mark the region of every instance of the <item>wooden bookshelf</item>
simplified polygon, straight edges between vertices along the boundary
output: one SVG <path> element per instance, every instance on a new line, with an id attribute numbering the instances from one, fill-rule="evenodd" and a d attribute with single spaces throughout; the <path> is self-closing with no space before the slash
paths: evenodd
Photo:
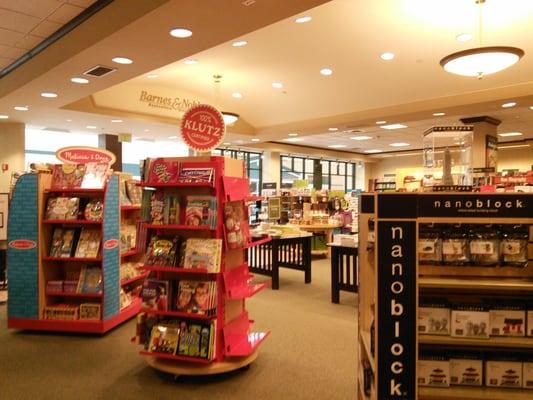
<path id="1" fill-rule="evenodd" d="M 508 389 L 487 387 L 468 387 L 452 386 L 448 388 L 419 387 L 419 399 L 422 400 L 531 400 L 533 395 L 533 390 Z"/>
<path id="2" fill-rule="evenodd" d="M 477 339 L 458 337 L 439 335 L 435 335 L 419 334 L 419 343 L 429 345 L 438 345 L 454 347 L 454 346 L 484 348 L 528 349 L 533 348 L 533 337 L 491 337 L 488 339 Z"/>

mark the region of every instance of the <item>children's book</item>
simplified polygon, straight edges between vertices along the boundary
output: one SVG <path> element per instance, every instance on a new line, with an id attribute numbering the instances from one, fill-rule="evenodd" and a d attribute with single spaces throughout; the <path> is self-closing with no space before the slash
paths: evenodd
<path id="1" fill-rule="evenodd" d="M 180 330 L 177 326 L 171 325 L 165 325 L 159 324 L 152 327 L 152 332 L 150 337 L 149 352 L 160 353 L 175 355 L 177 350 L 180 334 Z"/>
<path id="2" fill-rule="evenodd" d="M 222 239 L 207 239 L 191 238 L 186 240 L 184 262 L 183 268 L 203 269 L 207 269 L 208 272 L 215 273 L 220 271 L 222 243 Z"/>
<path id="3" fill-rule="evenodd" d="M 141 293 L 142 299 L 142 308 L 147 309 L 161 311 L 169 311 L 169 304 L 168 302 L 171 294 L 170 291 L 171 287 L 169 281 L 153 279 L 147 279 L 143 284 Z"/>
<path id="4" fill-rule="evenodd" d="M 59 227 L 55 227 L 52 235 L 52 239 L 50 247 L 49 256 L 52 257 L 60 257 L 61 255 L 61 249 L 63 245 L 63 228 Z"/>
<path id="5" fill-rule="evenodd" d="M 152 236 L 145 258 L 145 266 L 175 266 L 177 255 L 179 248 L 179 236 L 170 237 Z"/>
<path id="6" fill-rule="evenodd" d="M 74 220 L 78 218 L 79 207 L 80 199 L 75 197 L 53 197 L 48 199 L 46 208 L 45 219 L 49 219 L 54 220 L 58 219 L 61 220 Z"/>
<path id="7" fill-rule="evenodd" d="M 163 224 L 179 224 L 179 211 L 180 213 L 179 199 L 177 195 L 170 194 L 166 194 L 164 198 Z"/>
<path id="8" fill-rule="evenodd" d="M 79 319 L 82 320 L 96 320 L 100 319 L 100 314 L 101 308 L 100 304 L 96 303 L 82 303 L 81 305 L 80 303 L 79 314 Z"/>
<path id="9" fill-rule="evenodd" d="M 109 169 L 109 164 L 102 162 L 90 162 L 86 164 L 86 170 L 81 184 L 81 188 L 92 189 L 99 189 L 104 187 L 104 186 Z"/>
<path id="10" fill-rule="evenodd" d="M 216 282 L 212 281 L 197 281 L 181 280 L 178 285 L 178 292 L 176 298 L 176 310 L 196 314 L 211 315 L 216 312 Z"/>
<path id="11" fill-rule="evenodd" d="M 161 158 L 151 160 L 150 166 L 150 170 L 148 182 L 151 184 L 164 184 L 169 183 L 176 182 L 177 177 L 179 169 L 179 164 L 177 160 Z"/>
<path id="12" fill-rule="evenodd" d="M 80 271 L 80 275 L 78 283 L 78 293 L 102 293 L 102 273 L 100 267 L 82 267 Z"/>
<path id="13" fill-rule="evenodd" d="M 195 357 L 200 357 L 200 343 L 201 325 L 195 324 L 188 322 L 182 321 L 180 325 L 184 327 L 186 323 L 187 329 L 180 329 L 180 334 L 178 350 L 178 354 L 181 355 Z"/>
<path id="14" fill-rule="evenodd" d="M 208 226 L 212 228 L 216 228 L 217 216 L 217 199 L 213 196 L 186 196 L 187 203 L 185 213 L 185 225 L 196 226 Z"/>
<path id="15" fill-rule="evenodd" d="M 101 230 L 92 228 L 82 228 L 78 242 L 76 248 L 75 257 L 80 258 L 96 258 L 98 255 L 101 239 Z"/>
<path id="16" fill-rule="evenodd" d="M 226 242 L 226 249 L 236 249 L 244 247 L 249 242 L 249 234 L 248 225 L 244 209 L 244 201 L 234 201 L 225 203 L 224 208 L 224 231 Z"/>
<path id="17" fill-rule="evenodd" d="M 161 192 L 152 192 L 150 199 L 150 218 L 151 224 L 160 225 L 164 223 L 164 205 L 165 203 L 164 198 L 164 194 Z"/>
<path id="18" fill-rule="evenodd" d="M 85 164 L 58 164 L 53 166 L 51 189 L 71 189 L 80 188 L 82 183 L 83 178 L 85 174 L 86 168 Z"/>
<path id="19" fill-rule="evenodd" d="M 76 237 L 76 229 L 68 228 L 63 229 L 61 241 L 62 241 L 60 250 L 59 251 L 59 257 L 63 257 L 67 258 L 72 256 L 72 254 Z"/>
<path id="20" fill-rule="evenodd" d="M 104 213 L 104 202 L 99 199 L 91 199 L 86 205 L 84 211 L 84 216 L 86 220 L 93 221 L 102 221 Z"/>
<path id="21" fill-rule="evenodd" d="M 125 182 L 127 195 L 132 205 L 139 205 L 141 204 L 142 194 L 142 189 L 138 184 L 139 182 L 135 180 L 127 180 Z"/>
<path id="22" fill-rule="evenodd" d="M 214 179 L 214 169 L 211 167 L 189 167 L 185 162 L 180 169 L 179 174 L 177 179 L 178 183 L 196 183 L 194 184 L 203 183 L 212 183 Z"/>

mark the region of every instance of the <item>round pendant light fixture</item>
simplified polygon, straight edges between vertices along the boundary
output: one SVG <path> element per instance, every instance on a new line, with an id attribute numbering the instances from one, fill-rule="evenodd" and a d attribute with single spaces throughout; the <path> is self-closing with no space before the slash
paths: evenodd
<path id="1" fill-rule="evenodd" d="M 239 119 L 239 115 L 235 113 L 223 111 L 221 111 L 225 125 L 230 125 L 234 123 Z"/>
<path id="2" fill-rule="evenodd" d="M 445 57 L 440 61 L 440 65 L 448 72 L 462 76 L 475 77 L 481 79 L 486 75 L 492 74 L 507 69 L 519 61 L 525 54 L 523 50 L 515 47 L 507 46 L 482 46 L 483 21 L 482 6 L 486 0 L 475 0 L 475 3 L 479 5 L 479 34 L 478 32 L 479 47 L 456 52 Z"/>

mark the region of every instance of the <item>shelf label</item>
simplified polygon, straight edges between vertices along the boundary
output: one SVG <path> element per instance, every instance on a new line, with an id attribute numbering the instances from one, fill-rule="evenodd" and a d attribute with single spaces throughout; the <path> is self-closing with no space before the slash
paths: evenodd
<path id="1" fill-rule="evenodd" d="M 9 247 L 14 249 L 21 250 L 29 250 L 34 248 L 38 245 L 35 241 L 26 239 L 16 239 L 18 240 L 13 240 L 9 242 Z"/>
<path id="2" fill-rule="evenodd" d="M 181 124 L 181 135 L 187 145 L 194 150 L 202 152 L 208 152 L 217 147 L 222 142 L 225 132 L 225 125 L 222 114 L 215 108 L 209 105 L 204 104 L 200 104 L 189 109 L 184 115 Z"/>
<path id="3" fill-rule="evenodd" d="M 93 162 L 104 163 L 111 165 L 115 163 L 116 159 L 115 155 L 109 151 L 104 149 L 98 148 L 79 146 L 72 146 L 70 147 L 61 148 L 56 151 L 56 157 L 65 163 L 72 164 L 85 164 Z"/>
<path id="4" fill-rule="evenodd" d="M 391 400 L 413 400 L 417 398 L 416 366 L 417 343 L 416 339 L 417 329 L 416 279 L 417 275 L 416 262 L 417 245 L 416 236 L 416 222 L 401 220 L 399 221 L 378 221 L 378 241 L 379 245 L 377 279 L 377 317 L 379 337 L 377 344 L 378 357 L 377 362 L 377 370 L 379 374 L 377 385 L 377 398 Z"/>
<path id="5" fill-rule="evenodd" d="M 119 241 L 116 239 L 109 239 L 104 242 L 104 249 L 110 250 L 115 248 L 118 247 Z"/>

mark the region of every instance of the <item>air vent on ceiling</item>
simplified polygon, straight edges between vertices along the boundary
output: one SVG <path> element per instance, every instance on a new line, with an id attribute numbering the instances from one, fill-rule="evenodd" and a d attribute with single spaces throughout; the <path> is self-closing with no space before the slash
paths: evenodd
<path id="1" fill-rule="evenodd" d="M 88 70 L 83 73 L 85 75 L 96 77 L 102 77 L 107 75 L 117 70 L 115 69 L 110 67 L 98 65 Z"/>
<path id="2" fill-rule="evenodd" d="M 70 133 L 70 130 L 65 129 L 61 128 L 47 127 L 44 128 L 40 130 L 43 131 L 52 132 L 65 133 Z"/>

